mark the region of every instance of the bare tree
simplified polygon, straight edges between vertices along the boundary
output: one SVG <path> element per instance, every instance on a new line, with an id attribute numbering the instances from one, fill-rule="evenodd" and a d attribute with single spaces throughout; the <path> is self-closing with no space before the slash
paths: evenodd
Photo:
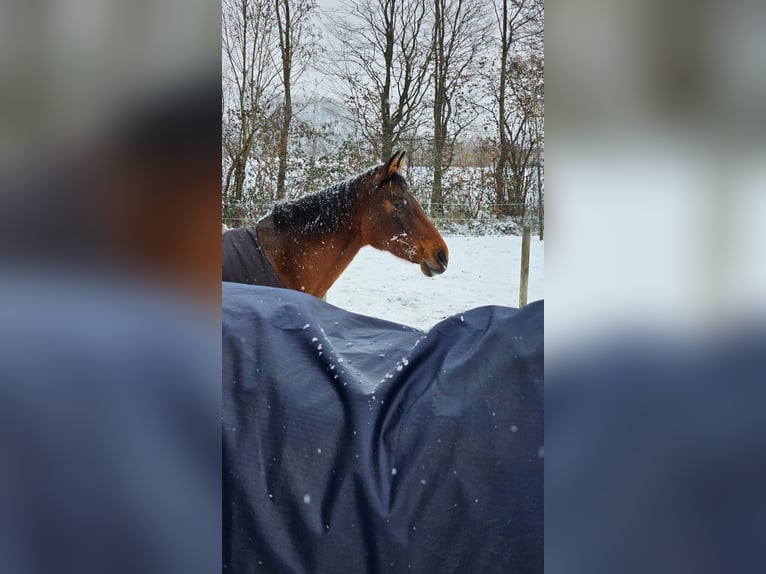
<path id="1" fill-rule="evenodd" d="M 538 73 L 542 76 L 536 87 L 537 112 L 534 123 L 535 138 L 536 170 L 536 177 L 537 209 L 539 238 L 542 242 L 544 238 L 544 178 L 543 174 L 544 156 L 544 61 L 541 60 Z"/>
<path id="2" fill-rule="evenodd" d="M 423 100 L 428 92 L 431 43 L 422 39 L 428 36 L 429 19 L 426 0 L 343 0 L 340 17 L 333 22 L 332 34 L 336 39 L 338 48 L 329 71 L 344 87 L 347 105 L 363 136 L 380 159 L 384 161 L 391 156 L 394 148 L 406 134 L 414 132 L 424 116 Z"/>
<path id="3" fill-rule="evenodd" d="M 476 108 L 471 105 L 473 98 L 471 81 L 477 78 L 476 69 L 478 57 L 487 40 L 488 29 L 483 3 L 465 0 L 434 0 L 434 20 L 432 41 L 433 111 L 433 140 L 432 155 L 433 177 L 431 199 L 431 212 L 442 216 L 444 199 L 442 188 L 442 174 L 452 163 L 455 140 L 478 116 Z"/>
<path id="4" fill-rule="evenodd" d="M 293 115 L 292 86 L 293 80 L 300 76 L 312 58 L 312 51 L 306 48 L 311 44 L 311 24 L 309 17 L 316 7 L 315 0 L 275 0 L 275 10 L 281 67 L 281 79 L 283 91 L 283 100 L 278 141 L 278 156 L 279 162 L 276 193 L 278 199 L 285 198 L 285 184 L 287 169 L 287 161 L 290 127 Z"/>
<path id="5" fill-rule="evenodd" d="M 242 201 L 248 161 L 251 156 L 259 131 L 272 111 L 276 96 L 277 72 L 273 65 L 274 40 L 271 24 L 273 13 L 270 0 L 222 0 L 223 96 L 223 149 L 225 170 L 224 183 L 224 195 L 238 203 Z"/>
<path id="6" fill-rule="evenodd" d="M 499 144 L 498 156 L 495 168 L 495 191 L 499 215 L 524 215 L 526 196 L 529 185 L 527 170 L 534 140 L 534 120 L 540 112 L 538 96 L 541 91 L 537 85 L 542 79 L 543 0 L 493 0 L 495 14 L 499 30 L 500 66 L 496 91 Z"/>

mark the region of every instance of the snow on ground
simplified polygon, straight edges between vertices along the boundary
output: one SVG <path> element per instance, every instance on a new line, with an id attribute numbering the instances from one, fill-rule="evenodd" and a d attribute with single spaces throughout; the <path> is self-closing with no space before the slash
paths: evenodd
<path id="1" fill-rule="evenodd" d="M 444 274 L 430 278 L 423 275 L 419 266 L 399 259 L 388 253 L 368 247 L 363 248 L 328 293 L 327 300 L 331 304 L 357 313 L 389 320 L 425 330 L 446 317 L 480 306 L 491 305 L 518 306 L 521 246 L 521 236 L 444 236 L 449 249 L 449 268 Z M 543 299 L 544 271 L 544 243 L 533 237 L 531 244 L 528 302 Z"/>

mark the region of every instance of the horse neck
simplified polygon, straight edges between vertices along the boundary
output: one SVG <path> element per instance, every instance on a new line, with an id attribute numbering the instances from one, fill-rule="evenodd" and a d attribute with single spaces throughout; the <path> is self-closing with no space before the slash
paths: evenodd
<path id="1" fill-rule="evenodd" d="M 299 232 L 277 229 L 269 216 L 261 220 L 257 226 L 259 240 L 269 261 L 285 287 L 311 294 L 317 297 L 324 297 L 329 289 L 347 267 L 364 244 L 359 233 L 360 222 L 359 214 L 354 213 L 351 224 L 340 228 L 336 232 L 323 234 Z"/>

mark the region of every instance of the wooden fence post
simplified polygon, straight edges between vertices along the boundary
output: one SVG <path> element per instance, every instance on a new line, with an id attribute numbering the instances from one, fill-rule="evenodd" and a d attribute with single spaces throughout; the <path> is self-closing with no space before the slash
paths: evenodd
<path id="1" fill-rule="evenodd" d="M 519 309 L 527 304 L 528 292 L 529 267 L 530 251 L 531 229 L 529 225 L 525 224 L 523 228 L 522 242 L 521 259 L 520 284 L 519 291 Z"/>

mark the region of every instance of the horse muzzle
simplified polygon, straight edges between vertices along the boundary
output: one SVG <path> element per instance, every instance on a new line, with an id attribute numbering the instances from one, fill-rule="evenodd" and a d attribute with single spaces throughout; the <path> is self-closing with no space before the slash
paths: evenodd
<path id="1" fill-rule="evenodd" d="M 436 255 L 436 261 L 433 262 L 429 262 L 428 258 L 424 258 L 421 263 L 421 269 L 424 275 L 431 277 L 435 275 L 440 275 L 446 271 L 448 264 L 448 257 L 444 251 L 440 250 Z"/>

